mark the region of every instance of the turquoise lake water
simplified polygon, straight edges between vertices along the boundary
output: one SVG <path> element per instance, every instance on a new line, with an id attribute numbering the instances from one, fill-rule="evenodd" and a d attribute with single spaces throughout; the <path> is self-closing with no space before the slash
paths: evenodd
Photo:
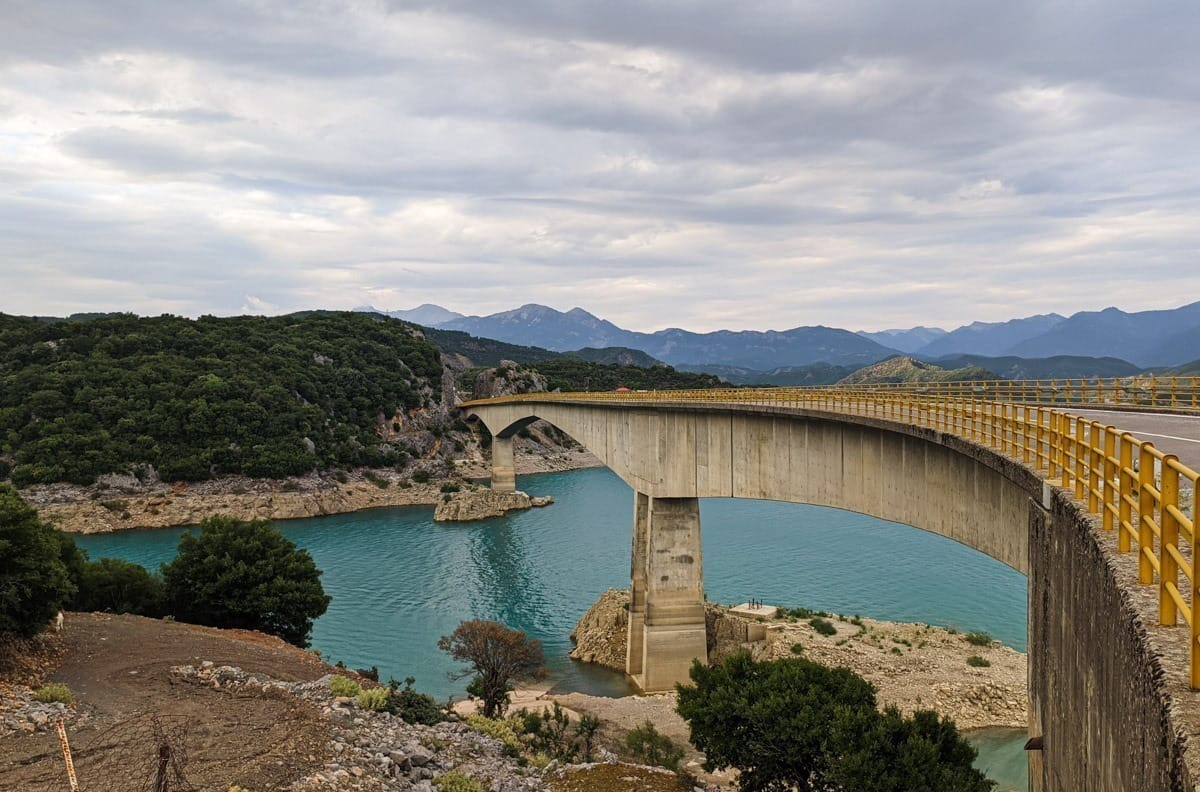
<path id="1" fill-rule="evenodd" d="M 434 523 L 431 507 L 401 507 L 275 523 L 287 536 L 313 555 L 332 605 L 314 626 L 313 643 L 327 659 L 340 659 L 352 667 L 378 666 L 382 678 L 414 676 L 418 688 L 439 698 L 463 695 L 463 684 L 446 677 L 456 667 L 435 645 L 463 619 L 487 617 L 524 630 L 542 640 L 556 686 L 606 696 L 630 692 L 621 675 L 568 660 L 570 630 L 603 589 L 628 586 L 633 496 L 629 487 L 606 468 L 520 478 L 520 486 L 533 494 L 554 496 L 556 504 L 475 523 Z M 712 602 L 733 603 L 750 599 L 890 620 L 923 622 L 966 630 L 982 630 L 1024 652 L 1026 644 L 1026 580 L 1020 573 L 958 543 L 906 526 L 839 510 L 784 503 L 724 499 L 702 501 L 703 564 L 707 595 Z M 93 559 L 111 555 L 154 568 L 173 557 L 182 528 L 77 537 Z M 970 736 L 980 742 L 980 762 L 1005 789 L 1025 789 L 1023 735 L 1011 730 L 987 730 Z"/>

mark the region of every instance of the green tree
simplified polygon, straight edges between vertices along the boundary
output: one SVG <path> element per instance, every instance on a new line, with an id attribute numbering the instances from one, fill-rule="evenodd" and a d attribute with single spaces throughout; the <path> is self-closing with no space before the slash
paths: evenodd
<path id="1" fill-rule="evenodd" d="M 298 549 L 266 520 L 240 521 L 232 517 L 217 515 L 202 521 L 199 535 L 186 534 L 181 538 L 177 557 L 162 568 L 169 611 L 179 620 L 219 627 L 252 629 L 274 634 L 298 646 L 307 647 L 313 621 L 325 612 L 330 601 L 320 582 L 320 572 L 307 551 Z"/>
<path id="2" fill-rule="evenodd" d="M 140 565 L 115 558 L 102 558 L 98 561 L 85 563 L 79 573 L 77 594 L 70 603 L 71 609 L 83 611 L 101 611 L 113 613 L 130 613 L 158 618 L 165 614 L 165 587 L 161 576 L 155 575 Z"/>
<path id="3" fill-rule="evenodd" d="M 467 692 L 483 700 L 483 716 L 491 718 L 503 714 L 508 705 L 507 696 L 514 682 L 542 678 L 546 673 L 544 656 L 540 640 L 528 638 L 524 631 L 511 629 L 497 622 L 477 619 L 461 622 L 451 635 L 439 638 L 438 649 L 448 653 L 454 660 L 469 664 L 463 671 L 452 674 L 452 678 L 461 679 L 474 675 Z"/>
<path id="4" fill-rule="evenodd" d="M 61 556 L 62 548 L 55 530 L 39 520 L 36 511 L 27 505 L 9 485 L 0 485 L 0 632 L 11 632 L 23 637 L 31 637 L 43 628 L 75 591 Z"/>
<path id="5" fill-rule="evenodd" d="M 976 751 L 959 737 L 951 721 L 939 721 L 935 713 L 919 713 L 912 719 L 903 719 L 896 710 L 877 711 L 873 686 L 847 669 L 829 668 L 799 657 L 760 663 L 741 652 L 713 669 L 694 663 L 690 673 L 694 685 L 679 685 L 678 713 L 689 722 L 691 743 L 706 755 L 705 768 L 711 770 L 733 766 L 739 770 L 739 788 L 758 791 L 855 789 L 864 792 L 987 792 L 994 785 L 971 766 Z"/>

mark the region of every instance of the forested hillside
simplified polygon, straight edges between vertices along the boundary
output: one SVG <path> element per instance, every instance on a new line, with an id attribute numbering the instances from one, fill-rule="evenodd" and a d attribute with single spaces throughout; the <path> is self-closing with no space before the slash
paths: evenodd
<path id="1" fill-rule="evenodd" d="M 620 386 L 634 390 L 696 389 L 725 387 L 719 378 L 711 374 L 682 372 L 665 365 L 646 367 L 626 365 L 594 363 L 580 358 L 564 358 L 542 361 L 529 365 L 546 377 L 548 390 L 575 391 L 593 391 L 614 390 Z"/>
<path id="2" fill-rule="evenodd" d="M 400 321 L 357 313 L 272 317 L 201 318 L 112 316 L 85 321 L 46 321 L 0 314 L 0 477 L 10 468 L 14 484 L 65 481 L 88 484 L 98 475 L 151 464 L 163 480 L 195 480 L 223 474 L 280 477 L 340 464 L 383 465 L 401 463 L 408 453 L 400 442 L 389 442 L 390 429 L 398 429 L 406 411 L 439 403 L 441 370 L 438 349 Z"/>

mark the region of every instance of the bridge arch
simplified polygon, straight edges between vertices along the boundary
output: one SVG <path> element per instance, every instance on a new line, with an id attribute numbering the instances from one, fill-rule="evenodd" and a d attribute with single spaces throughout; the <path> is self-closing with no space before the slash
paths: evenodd
<path id="1" fill-rule="evenodd" d="M 1036 474 L 982 447 L 953 436 L 914 426 L 867 418 L 793 409 L 769 411 L 737 405 L 707 407 L 689 405 L 609 411 L 585 405 L 522 402 L 471 409 L 470 414 L 482 420 L 492 433 L 494 459 L 506 460 L 498 480 L 508 481 L 512 436 L 539 418 L 563 430 L 587 448 L 637 492 L 658 499 L 726 497 L 772 500 L 840 508 L 912 526 L 961 542 L 1027 574 L 1029 501 L 1042 502 L 1042 481 Z"/>

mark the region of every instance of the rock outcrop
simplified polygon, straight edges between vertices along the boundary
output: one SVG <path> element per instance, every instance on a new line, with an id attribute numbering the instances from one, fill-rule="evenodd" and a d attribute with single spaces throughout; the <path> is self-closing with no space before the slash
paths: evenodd
<path id="1" fill-rule="evenodd" d="M 574 659 L 604 666 L 620 672 L 625 671 L 628 639 L 628 611 L 630 600 L 630 591 L 609 589 L 602 593 L 599 599 L 580 619 L 570 637 L 575 645 L 569 656 Z M 710 657 L 715 660 L 741 649 L 749 649 L 757 656 L 761 656 L 765 641 L 752 639 L 765 631 L 748 621 L 725 613 L 718 605 L 706 604 L 706 632 Z"/>
<path id="2" fill-rule="evenodd" d="M 621 672 L 625 671 L 630 591 L 609 589 L 602 593 L 599 599 L 580 619 L 570 637 L 575 645 L 570 654 L 571 658 L 585 662 L 598 664 Z"/>
<path id="3" fill-rule="evenodd" d="M 717 662 L 735 651 L 748 650 L 757 661 L 802 656 L 827 666 L 849 668 L 876 686 L 880 704 L 895 704 L 905 713 L 932 708 L 954 720 L 960 729 L 996 726 L 1023 728 L 1027 722 L 1026 656 L 997 642 L 973 643 L 963 633 L 923 624 L 898 623 L 820 613 L 801 618 L 785 611 L 773 619 L 743 616 L 710 602 L 706 606 L 707 638 L 710 662 Z M 585 613 L 570 636 L 576 645 L 570 657 L 624 672 L 626 657 L 629 591 L 609 590 Z M 822 633 L 814 622 L 824 621 Z"/>
<path id="4" fill-rule="evenodd" d="M 434 517 L 435 521 L 471 521 L 503 516 L 507 511 L 527 509 L 534 505 L 531 498 L 525 492 L 498 492 L 488 489 L 478 489 L 451 494 L 436 506 Z M 542 502 L 537 505 L 546 505 Z"/>

